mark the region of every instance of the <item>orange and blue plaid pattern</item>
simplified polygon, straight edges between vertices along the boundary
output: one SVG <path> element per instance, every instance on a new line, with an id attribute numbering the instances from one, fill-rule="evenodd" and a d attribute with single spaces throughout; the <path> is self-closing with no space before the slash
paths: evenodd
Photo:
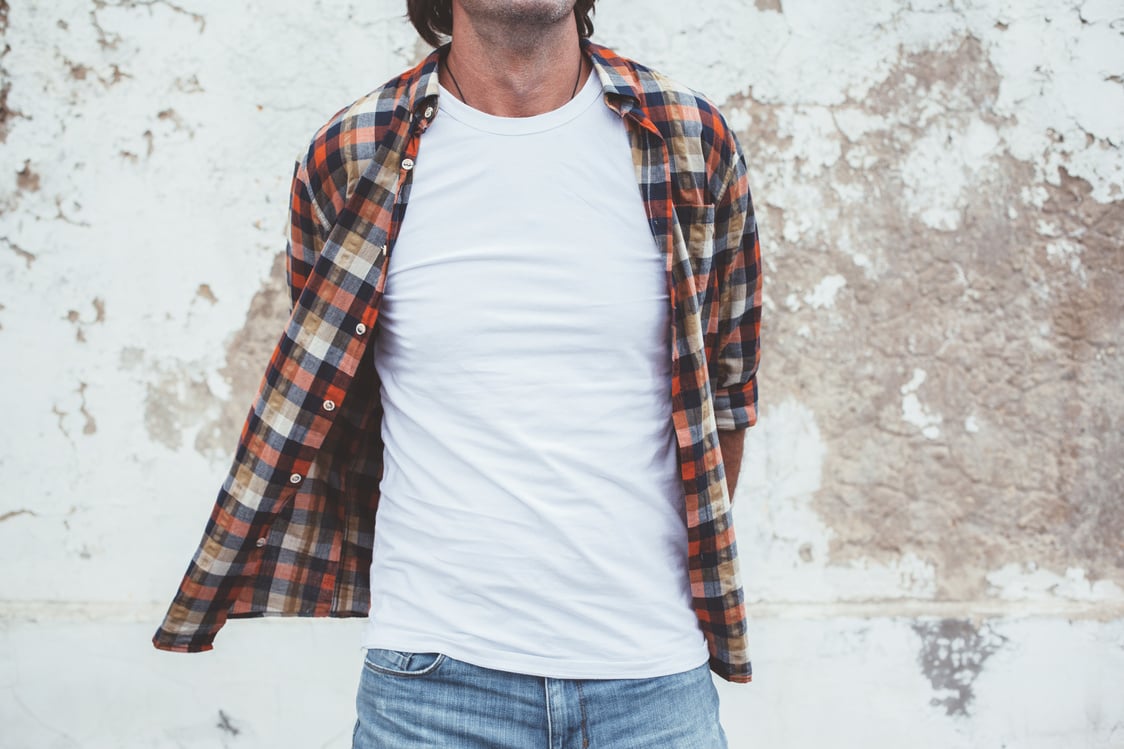
<path id="1" fill-rule="evenodd" d="M 364 617 L 370 612 L 369 579 L 382 460 L 378 379 L 367 348 L 376 324 L 389 253 L 409 200 L 410 174 L 421 137 L 439 110 L 437 70 L 443 47 L 409 70 L 340 110 L 319 129 L 293 168 L 287 272 L 292 307 L 242 428 L 232 464 L 177 593 L 152 640 L 158 649 L 186 652 L 208 651 L 225 620 L 270 615 Z M 717 108 L 702 96 L 587 39 L 581 45 L 603 87 L 605 103 L 624 118 L 629 130 L 637 177 L 657 247 L 666 254 L 672 315 L 670 391 L 684 494 L 693 608 L 709 646 L 711 670 L 727 681 L 751 681 L 744 598 L 718 430 L 743 429 L 756 423 L 762 271 L 757 233 L 743 153 Z"/>

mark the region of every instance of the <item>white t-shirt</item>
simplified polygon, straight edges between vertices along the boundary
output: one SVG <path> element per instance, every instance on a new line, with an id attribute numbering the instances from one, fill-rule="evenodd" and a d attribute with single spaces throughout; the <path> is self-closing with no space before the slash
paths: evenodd
<path id="1" fill-rule="evenodd" d="M 558 678 L 653 677 L 687 670 L 708 661 L 708 650 L 691 604 L 684 505 L 671 413 L 670 338 L 666 259 L 652 236 L 637 183 L 625 123 L 603 103 L 601 83 L 593 74 L 574 99 L 557 109 L 531 118 L 501 118 L 473 109 L 442 89 L 439 112 L 420 142 L 407 211 L 391 255 L 373 349 L 381 386 L 385 451 L 371 573 L 371 607 L 362 646 L 442 653 L 483 666 Z"/>

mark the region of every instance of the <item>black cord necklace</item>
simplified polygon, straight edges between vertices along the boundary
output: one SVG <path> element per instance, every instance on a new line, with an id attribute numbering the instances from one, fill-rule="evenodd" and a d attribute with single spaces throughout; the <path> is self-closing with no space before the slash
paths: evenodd
<path id="1" fill-rule="evenodd" d="M 467 105 L 468 103 L 450 66 L 446 55 L 445 64 L 445 68 L 449 75 L 456 89 L 459 99 Z M 568 101 L 573 99 L 576 94 L 582 71 L 584 67 L 583 61 L 579 57 L 579 66 L 573 89 Z"/>

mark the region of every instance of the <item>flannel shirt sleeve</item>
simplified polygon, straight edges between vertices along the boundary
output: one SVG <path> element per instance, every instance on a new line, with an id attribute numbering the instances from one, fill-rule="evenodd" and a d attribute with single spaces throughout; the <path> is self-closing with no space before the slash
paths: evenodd
<path id="1" fill-rule="evenodd" d="M 717 379 L 714 383 L 714 403 L 717 427 L 721 430 L 737 430 L 753 426 L 757 420 L 757 377 L 760 355 L 760 328 L 762 297 L 762 268 L 758 235 L 744 156 L 735 139 L 731 169 L 715 209 L 714 243 L 719 302 Z"/>
<path id="2" fill-rule="evenodd" d="M 200 652 L 213 649 L 215 635 L 226 619 L 235 595 L 229 582 L 242 575 L 247 562 L 239 550 L 241 539 L 239 532 L 248 532 L 243 508 L 229 494 L 229 485 L 224 483 L 203 534 L 203 538 L 190 563 L 174 599 L 151 641 L 157 649 L 181 652 Z M 291 298 L 290 313 L 295 307 L 327 236 L 322 213 L 313 201 L 303 161 L 298 159 L 294 167 L 290 196 L 290 224 L 287 241 L 286 276 Z"/>
<path id="3" fill-rule="evenodd" d="M 299 158 L 295 161 L 290 194 L 290 221 L 286 245 L 286 279 L 290 297 L 290 313 L 295 306 L 303 290 L 327 236 L 326 222 L 311 194 L 305 159 Z"/>

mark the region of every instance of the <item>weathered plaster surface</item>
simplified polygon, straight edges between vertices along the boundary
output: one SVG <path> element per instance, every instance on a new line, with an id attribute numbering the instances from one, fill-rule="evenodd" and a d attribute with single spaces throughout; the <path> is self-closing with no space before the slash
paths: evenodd
<path id="1" fill-rule="evenodd" d="M 1119 684 L 1110 688 L 1105 664 L 1119 664 L 1124 598 L 1124 381 L 1119 343 L 1124 328 L 1124 10 L 1118 0 L 868 0 L 858 4 L 773 0 L 690 3 L 602 0 L 595 38 L 704 92 L 722 107 L 745 149 L 766 266 L 760 424 L 750 432 L 736 505 L 739 546 L 754 622 L 755 686 L 721 690 L 733 745 L 816 746 L 814 726 L 799 725 L 810 710 L 835 717 L 834 746 L 1114 746 L 1124 734 Z M 0 666 L 63 642 L 129 636 L 78 668 L 91 674 L 130 647 L 143 648 L 195 546 L 287 310 L 283 251 L 291 161 L 328 115 L 426 52 L 402 18 L 404 3 L 123 0 L 0 0 L 0 356 L 0 401 L 6 420 L 0 436 Z M 146 746 L 267 741 L 267 718 L 291 704 L 292 690 L 234 708 L 216 704 L 205 725 L 171 727 Z M 2 684 L 16 700 L 0 720 L 26 738 L 63 733 L 56 746 L 122 745 L 108 729 L 51 729 L 49 685 L 24 672 Z M 1023 689 L 1065 674 L 1051 704 Z M 160 661 L 170 678 L 195 660 Z M 148 729 L 122 718 L 119 739 Z"/>
<path id="2" fill-rule="evenodd" d="M 972 600 L 1006 594 L 996 584 L 1032 591 L 1011 577 L 1010 565 L 1049 570 L 1060 579 L 1076 569 L 1102 597 L 1120 602 L 1124 578 L 1124 406 L 1118 342 L 1124 330 L 1124 82 L 1120 79 L 1124 10 L 1112 3 L 864 3 L 859 13 L 853 6 L 789 2 L 758 4 L 761 13 L 737 13 L 730 2 L 653 14 L 649 27 L 688 26 L 669 43 L 628 42 L 650 58 L 676 61 L 675 73 L 719 101 L 743 138 L 760 218 L 767 267 L 760 451 L 798 471 L 821 477 L 804 495 L 826 533 L 789 549 L 792 561 L 803 565 L 824 540 L 830 566 L 851 565 L 862 572 L 844 594 L 868 595 L 869 565 L 912 570 L 897 590 L 941 600 Z M 788 400 L 806 405 L 824 444 L 822 460 L 775 447 L 781 406 Z M 746 476 L 750 513 L 761 495 L 776 497 L 765 475 Z M 771 580 L 752 584 L 770 600 L 780 592 Z M 810 590 L 785 578 L 790 597 L 801 598 Z"/>

